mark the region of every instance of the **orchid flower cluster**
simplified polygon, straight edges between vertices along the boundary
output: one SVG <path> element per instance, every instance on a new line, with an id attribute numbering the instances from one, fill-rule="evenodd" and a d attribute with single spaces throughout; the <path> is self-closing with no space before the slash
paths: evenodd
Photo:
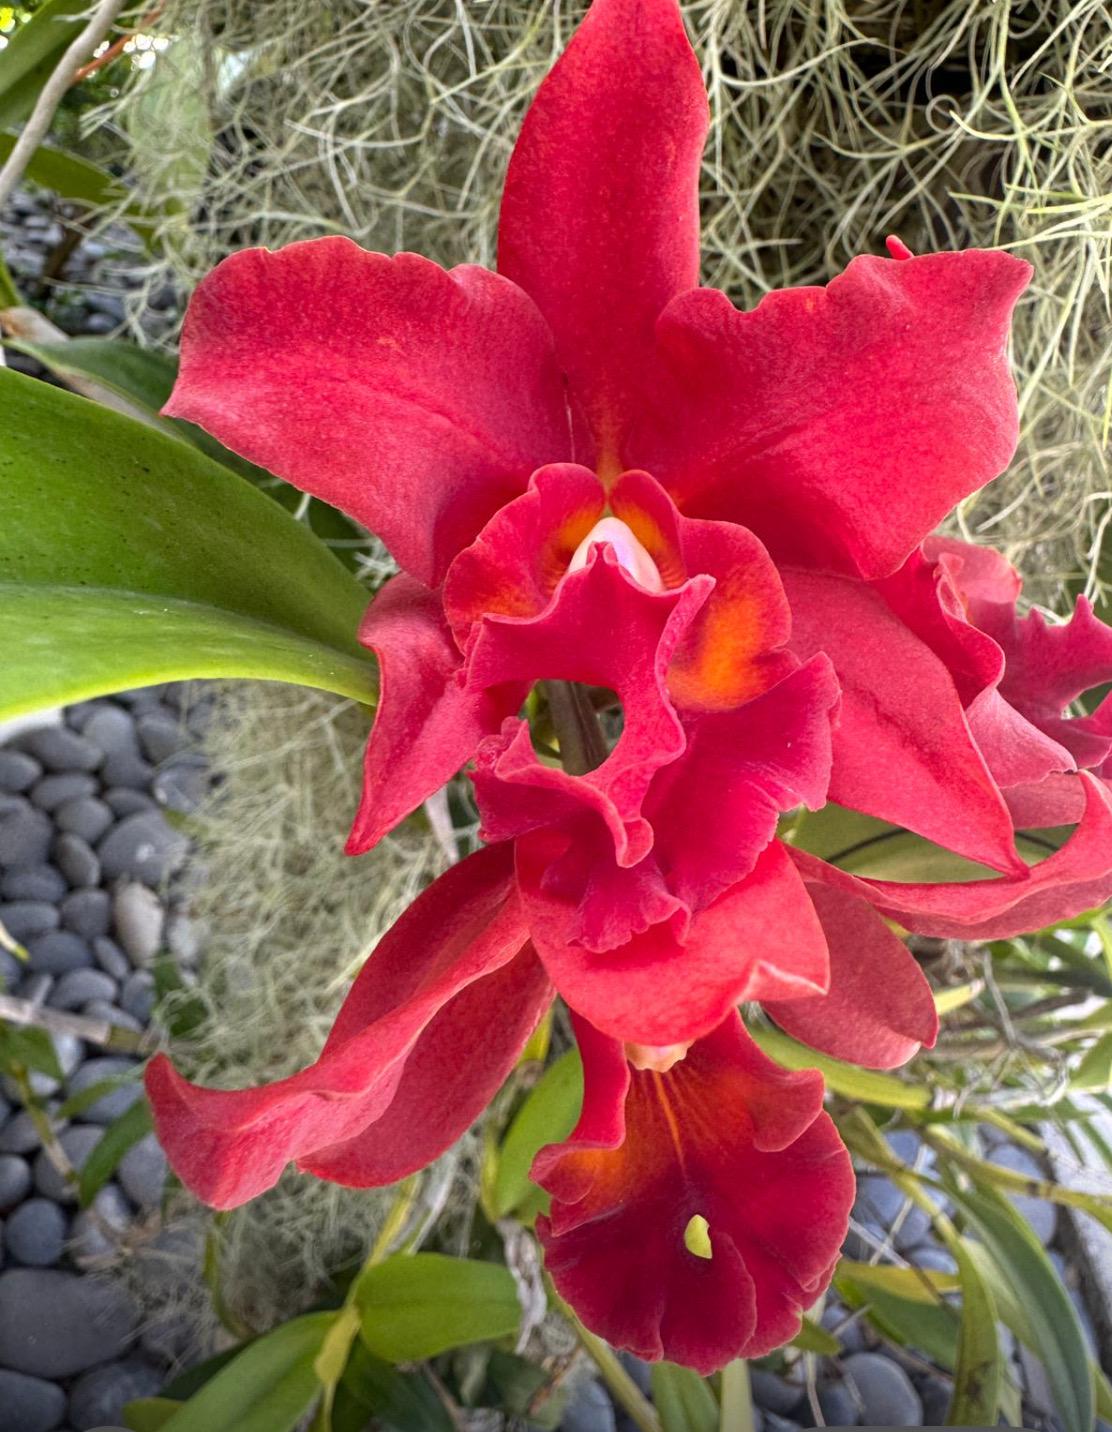
<path id="1" fill-rule="evenodd" d="M 568 1004 L 585 1074 L 582 1114 L 570 1138 L 542 1149 L 532 1171 L 550 1204 L 536 1224 L 554 1285 L 588 1327 L 620 1347 L 708 1371 L 784 1344 L 831 1279 L 854 1193 L 851 1162 L 824 1107 L 821 1075 L 777 1067 L 747 1034 L 738 1006 L 753 1001 L 785 1032 L 819 1051 L 873 1068 L 895 1068 L 937 1035 L 933 993 L 898 930 L 971 938 L 1007 936 L 1092 907 L 1112 891 L 1112 705 L 1073 715 L 1076 698 L 1112 676 L 1112 635 L 1082 600 L 1068 626 L 1017 614 L 1018 575 L 997 553 L 929 534 L 954 507 L 1006 467 L 1017 439 L 1016 397 L 1005 354 L 1011 312 L 1031 272 L 1017 257 L 986 251 L 858 258 L 828 285 L 771 293 L 749 313 L 698 282 L 698 178 L 707 125 L 706 91 L 675 0 L 596 0 L 528 112 L 509 166 L 500 218 L 498 273 L 367 252 L 338 237 L 234 254 L 199 287 L 186 318 L 180 379 L 167 409 L 380 535 L 401 569 L 370 602 L 360 637 L 380 661 L 381 689 L 349 851 L 364 852 L 468 765 L 486 842 L 417 898 L 360 973 L 314 1066 L 265 1088 L 226 1092 L 188 1084 L 161 1055 L 147 1072 L 158 1132 L 180 1178 L 210 1205 L 228 1209 L 272 1187 L 287 1164 L 350 1186 L 388 1185 L 432 1161 L 482 1114 L 556 996 Z M 832 802 L 904 828 L 977 864 L 963 883 L 903 883 L 854 877 L 780 838 L 784 814 Z M 1075 827 L 1055 853 L 1029 867 L 1016 851 L 1017 828 Z"/>

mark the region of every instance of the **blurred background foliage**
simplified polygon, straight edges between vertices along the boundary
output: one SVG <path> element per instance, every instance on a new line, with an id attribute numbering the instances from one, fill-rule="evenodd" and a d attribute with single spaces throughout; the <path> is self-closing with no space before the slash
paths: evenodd
<path id="1" fill-rule="evenodd" d="M 704 278 L 747 307 L 772 287 L 821 281 L 895 232 L 914 250 L 1001 245 L 1033 261 L 1037 274 L 1017 313 L 1014 348 L 1024 436 L 1009 474 L 966 503 L 955 522 L 964 535 L 1002 547 L 1026 575 L 1028 595 L 1054 612 L 1080 589 L 1100 600 L 1112 578 L 1107 442 L 1112 411 L 1112 26 L 1103 0 L 828 0 L 694 0 L 684 8 L 705 73 L 714 117 L 703 177 Z M 179 316 L 193 284 L 228 251 L 340 231 L 373 248 L 418 250 L 443 263 L 492 260 L 500 182 L 523 108 L 585 7 L 552 0 L 167 0 L 136 6 L 63 102 L 26 178 L 54 195 L 70 241 L 131 231 L 139 273 L 120 336 L 83 346 L 22 339 L 60 379 L 151 422 L 173 375 L 173 322 L 151 325 L 151 307 Z M 915 941 L 945 1020 L 938 1047 L 895 1075 L 870 1074 L 806 1052 L 769 1026 L 752 1025 L 766 1051 L 790 1065 L 824 1068 L 834 1116 L 871 1191 L 890 1206 L 881 1220 L 861 1200 L 831 1298 L 792 1346 L 757 1370 L 801 1389 L 807 1419 L 823 1422 L 818 1369 L 875 1340 L 943 1380 L 950 1422 L 1039 1424 L 1076 1432 L 1112 1417 L 1111 1352 L 1093 1342 L 1076 1307 L 1076 1273 L 1094 1246 L 1058 1225 L 1056 1252 L 1036 1224 L 1048 1206 L 1112 1233 L 1112 925 L 1099 912 L 1057 929 L 986 947 Z M 555 1425 L 584 1359 L 591 1360 L 628 1418 L 645 1432 L 743 1432 L 756 1425 L 744 1366 L 705 1382 L 667 1366 L 640 1386 L 624 1363 L 550 1307 L 526 1229 L 538 1205 L 526 1171 L 539 1143 L 575 1117 L 578 1072 L 559 1021 L 539 1036 L 481 1127 L 429 1172 L 386 1194 L 351 1193 L 291 1176 L 252 1207 L 215 1219 L 170 1190 L 166 1215 L 187 1233 L 198 1341 L 223 1350 L 133 1415 L 133 1427 L 281 1432 L 312 1416 L 317 1431 L 356 1432 L 373 1416 L 398 1429 Z M 352 809 L 365 717 L 356 706 L 302 690 L 244 685 L 225 692 L 208 741 L 221 789 L 191 823 L 209 948 L 195 984 L 164 977 L 161 1018 L 193 1072 L 235 1084 L 281 1075 L 313 1058 L 347 981 L 399 909 L 453 852 L 419 818 L 372 856 L 347 862 L 335 850 L 336 811 Z M 0 162 L 87 7 L 75 0 L 0 6 Z M 321 533 L 372 588 L 391 568 L 374 541 L 256 470 L 246 474 Z M 1021 1401 L 1016 1344 L 1042 1366 L 1051 1407 Z M 24 1078 L 50 1054 L 8 1037 L 0 1061 Z M 459 788 L 448 806 L 460 851 L 474 836 L 467 792 Z M 49 312 L 66 254 L 33 299 Z M 881 851 L 889 875 L 909 853 L 895 843 Z M 0 268 L 0 308 L 21 297 Z M 405 1316 L 391 1279 L 404 1258 Z"/>

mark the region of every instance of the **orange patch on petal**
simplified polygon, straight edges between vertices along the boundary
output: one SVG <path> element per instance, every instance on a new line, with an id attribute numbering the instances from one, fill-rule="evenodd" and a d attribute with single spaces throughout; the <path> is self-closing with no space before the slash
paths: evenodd
<path id="1" fill-rule="evenodd" d="M 764 658 L 767 647 L 766 625 L 761 601 L 751 591 L 733 595 L 720 584 L 682 642 L 667 676 L 671 695 L 683 706 L 715 710 L 731 709 L 759 695 L 769 684 L 769 662 Z"/>
<path id="2" fill-rule="evenodd" d="M 565 574 L 574 553 L 602 515 L 604 504 L 600 495 L 598 502 L 583 505 L 565 515 L 562 520 L 545 535 L 538 558 L 538 573 L 542 587 L 550 594 Z"/>

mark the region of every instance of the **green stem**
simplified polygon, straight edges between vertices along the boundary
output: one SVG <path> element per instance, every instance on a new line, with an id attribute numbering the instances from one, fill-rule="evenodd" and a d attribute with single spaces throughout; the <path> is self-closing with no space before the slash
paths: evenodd
<path id="1" fill-rule="evenodd" d="M 640 1432 L 663 1432 L 660 1420 L 653 1406 L 644 1396 L 609 1345 L 588 1330 L 570 1313 L 570 1309 L 565 1309 L 583 1347 L 595 1363 L 602 1379 L 615 1400 L 624 1410 Z"/>
<path id="2" fill-rule="evenodd" d="M 23 301 L 12 276 L 1 254 L 0 257 L 0 310 L 22 306 Z"/>
<path id="3" fill-rule="evenodd" d="M 737 1359 L 727 1365 L 722 1371 L 721 1378 L 719 1432 L 754 1432 L 755 1423 L 748 1364 L 745 1359 Z"/>
<path id="4" fill-rule="evenodd" d="M 574 775 L 582 775 L 599 767 L 607 757 L 608 751 L 597 717 L 585 691 L 575 684 L 563 681 L 545 681 L 544 686 L 553 725 L 559 742 L 560 754 L 565 770 Z"/>

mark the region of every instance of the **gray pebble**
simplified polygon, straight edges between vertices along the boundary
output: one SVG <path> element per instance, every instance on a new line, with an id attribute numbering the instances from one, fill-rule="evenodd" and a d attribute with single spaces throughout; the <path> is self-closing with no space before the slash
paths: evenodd
<path id="1" fill-rule="evenodd" d="M 97 965 L 116 982 L 124 981 L 131 972 L 131 966 L 125 954 L 111 938 L 103 937 L 92 941 L 94 955 Z"/>
<path id="2" fill-rule="evenodd" d="M 0 797 L 0 866 L 11 868 L 41 866 L 47 862 L 53 831 L 50 819 L 21 797 Z"/>
<path id="3" fill-rule="evenodd" d="M 40 1005 L 46 1003 L 55 983 L 55 976 L 48 974 L 32 972 L 24 976 L 19 985 L 17 991 L 18 996 L 34 1004 Z"/>
<path id="4" fill-rule="evenodd" d="M 145 1027 L 152 1015 L 156 999 L 156 991 L 153 977 L 148 971 L 140 970 L 131 974 L 123 985 L 120 1000 L 122 1007 Z"/>
<path id="5" fill-rule="evenodd" d="M 5 1236 L 7 1251 L 13 1260 L 25 1266 L 47 1267 L 56 1265 L 62 1259 L 68 1228 L 66 1216 L 56 1202 L 40 1197 L 33 1197 L 22 1203 L 8 1218 L 5 1227 Z"/>
<path id="6" fill-rule="evenodd" d="M 99 785 L 93 776 L 78 772 L 67 772 L 46 775 L 31 789 L 30 798 L 33 804 L 43 811 L 52 812 L 68 802 L 87 798 L 96 794 Z"/>
<path id="7" fill-rule="evenodd" d="M 1039 1240 L 1045 1247 L 1053 1240 L 1057 1226 L 1057 1208 L 1045 1200 L 1023 1194 L 1010 1194 L 1012 1201 L 1019 1212 L 1027 1219 Z M 1046 1177 L 1044 1169 L 1032 1153 L 1014 1144 L 1002 1143 L 993 1148 L 989 1154 L 990 1161 L 1014 1172 L 1036 1180 L 1041 1180 Z"/>
<path id="8" fill-rule="evenodd" d="M 911 1249 L 906 1255 L 912 1266 L 931 1271 L 953 1274 L 958 1272 L 956 1260 L 945 1248 L 932 1244 L 924 1244 Z"/>
<path id="9" fill-rule="evenodd" d="M 59 921 L 59 913 L 52 905 L 36 901 L 24 900 L 0 903 L 0 920 L 12 938 L 21 943 L 57 928 Z"/>
<path id="10" fill-rule="evenodd" d="M 121 1159 L 117 1172 L 118 1180 L 126 1193 L 139 1208 L 155 1208 L 159 1206 L 163 1195 L 167 1171 L 167 1160 L 153 1132 L 134 1144 Z"/>
<path id="11" fill-rule="evenodd" d="M 82 969 L 69 972 L 61 977 L 52 991 L 49 1001 L 50 1005 L 56 1009 L 72 1011 L 77 1010 L 95 1000 L 113 1000 L 116 994 L 116 983 L 103 971 L 92 969 Z"/>
<path id="12" fill-rule="evenodd" d="M 754 1366 L 750 1370 L 750 1380 L 753 1399 L 756 1405 L 769 1412 L 788 1417 L 797 1410 L 803 1398 L 802 1387 L 774 1373 Z"/>
<path id="13" fill-rule="evenodd" d="M 907 1375 L 898 1364 L 877 1353 L 854 1353 L 844 1361 L 843 1367 L 847 1382 L 855 1389 L 861 1408 L 861 1424 L 872 1427 L 921 1426 L 923 1421 L 923 1409 L 919 1396 Z"/>
<path id="14" fill-rule="evenodd" d="M 817 1391 L 819 1404 L 826 1426 L 847 1427 L 857 1425 L 861 1419 L 859 1406 L 852 1390 L 835 1376 L 819 1384 Z"/>
<path id="15" fill-rule="evenodd" d="M 942 1427 L 946 1425 L 953 1389 L 952 1383 L 939 1376 L 927 1374 L 918 1381 L 918 1391 L 923 1411 L 923 1425 L 929 1427 Z"/>
<path id="16" fill-rule="evenodd" d="M 144 753 L 153 764 L 159 765 L 176 755 L 187 746 L 189 738 L 178 717 L 169 714 L 163 709 L 142 714 L 136 722 L 139 740 Z M 0 775 L 0 786 L 2 786 L 2 775 Z"/>
<path id="17" fill-rule="evenodd" d="M 105 791 L 103 798 L 110 807 L 117 818 L 121 819 L 127 816 L 156 810 L 157 806 L 152 797 L 140 791 L 124 787 L 116 787 Z"/>
<path id="18" fill-rule="evenodd" d="M 119 753 L 138 753 L 138 740 L 134 720 L 131 714 L 121 706 L 111 703 L 107 703 L 93 713 L 84 724 L 83 734 L 107 756 Z"/>
<path id="19" fill-rule="evenodd" d="M 581 1382 L 573 1389 L 564 1410 L 560 1426 L 562 1432 L 615 1432 L 616 1425 L 615 1408 L 602 1384 L 594 1379 L 588 1379 Z"/>
<path id="20" fill-rule="evenodd" d="M 921 1207 L 912 1206 L 902 1218 L 895 1233 L 895 1247 L 906 1256 L 908 1250 L 924 1243 L 931 1236 L 931 1218 Z"/>
<path id="21" fill-rule="evenodd" d="M 47 933 L 29 942 L 27 946 L 32 968 L 38 972 L 60 975 L 71 970 L 90 967 L 93 963 L 92 953 L 87 941 L 71 931 L 60 930 Z"/>
<path id="22" fill-rule="evenodd" d="M 26 791 L 41 777 L 43 769 L 40 763 L 26 753 L 10 749 L 2 749 L 0 753 L 0 791 L 18 795 Z"/>
<path id="23" fill-rule="evenodd" d="M 113 1122 L 144 1096 L 141 1080 L 132 1080 L 105 1094 L 82 1113 L 82 1118 L 92 1124 L 105 1124 Z M 136 1065 L 134 1060 L 111 1056 L 105 1056 L 88 1060 L 74 1073 L 67 1086 L 67 1094 L 71 1097 L 105 1080 L 117 1078 L 135 1070 Z"/>
<path id="24" fill-rule="evenodd" d="M 136 750 L 115 752 L 106 757 L 101 772 L 105 784 L 112 787 L 144 789 L 148 786 L 154 773 L 153 768 Z"/>
<path id="25" fill-rule="evenodd" d="M 114 1255 L 117 1250 L 117 1241 L 111 1236 L 113 1231 L 122 1237 L 131 1222 L 131 1209 L 118 1186 L 110 1182 L 100 1189 L 94 1197 L 90 1209 L 80 1211 L 73 1222 L 71 1248 L 75 1262 L 82 1267 L 88 1267 Z"/>
<path id="26" fill-rule="evenodd" d="M 76 890 L 62 900 L 59 910 L 63 926 L 90 940 L 107 936 L 111 921 L 111 901 L 107 892 L 100 889 Z"/>
<path id="27" fill-rule="evenodd" d="M 33 1152 L 40 1146 L 40 1136 L 29 1112 L 24 1109 L 18 1112 L 8 1120 L 0 1130 L 0 1154 L 14 1153 L 25 1154 Z"/>
<path id="28" fill-rule="evenodd" d="M 96 712 L 109 708 L 114 704 L 108 698 L 93 698 L 88 700 L 74 703 L 66 708 L 64 715 L 65 722 L 73 729 L 82 734 L 86 725 Z"/>
<path id="29" fill-rule="evenodd" d="M 30 1168 L 24 1159 L 14 1154 L 0 1154 L 0 1209 L 10 1209 L 22 1201 L 30 1190 L 32 1181 Z"/>
<path id="30" fill-rule="evenodd" d="M 108 1423 L 117 1423 L 122 1420 L 124 1406 L 131 1401 L 154 1396 L 162 1389 L 163 1377 L 153 1367 L 133 1357 L 124 1361 L 96 1368 L 82 1375 L 71 1388 L 69 1402 L 69 1420 L 76 1432 L 92 1432 Z"/>
<path id="31" fill-rule="evenodd" d="M 52 865 L 41 865 L 33 867 L 7 871 L 0 878 L 0 898 L 16 901 L 27 900 L 55 903 L 63 898 L 67 889 L 67 884 L 61 872 Z"/>
<path id="32" fill-rule="evenodd" d="M 853 1317 L 848 1309 L 835 1299 L 831 1298 L 823 1310 L 820 1324 L 839 1339 L 844 1352 L 863 1351 L 868 1345 L 863 1316 Z"/>
<path id="33" fill-rule="evenodd" d="M 10 989 L 19 981 L 23 968 L 22 963 L 6 950 L 0 947 L 0 989 Z"/>
<path id="34" fill-rule="evenodd" d="M 55 812 L 55 824 L 60 831 L 78 836 L 92 846 L 111 829 L 115 816 L 110 807 L 98 797 L 87 797 L 79 800 L 66 803 Z"/>
<path id="35" fill-rule="evenodd" d="M 77 1194 L 73 1183 L 61 1174 L 44 1148 L 39 1152 L 34 1165 L 34 1184 L 40 1195 L 55 1202 L 68 1204 L 76 1202 Z M 75 1173 L 80 1173 L 88 1157 L 103 1135 L 103 1129 L 76 1123 L 64 1130 L 59 1136 L 58 1141 Z"/>
<path id="36" fill-rule="evenodd" d="M 20 746 L 38 760 L 47 770 L 63 772 L 68 771 L 91 772 L 97 770 L 103 756 L 99 749 L 84 737 L 59 725 L 43 728 L 27 733 L 19 738 Z"/>
<path id="37" fill-rule="evenodd" d="M 120 1356 L 130 1343 L 136 1324 L 136 1310 L 124 1290 L 118 1285 L 54 1270 L 12 1269 L 0 1274 L 0 1366 L 46 1378 L 67 1377 Z"/>
<path id="38" fill-rule="evenodd" d="M 101 877 L 100 862 L 89 843 L 79 836 L 71 833 L 62 833 L 55 843 L 54 856 L 59 869 L 71 886 L 81 888 L 98 886 Z"/>
<path id="39" fill-rule="evenodd" d="M 180 865 L 187 851 L 187 842 L 184 836 L 170 828 L 158 814 L 151 812 L 126 817 L 105 837 L 98 848 L 104 875 L 111 880 L 126 875 L 150 885 L 156 885 Z"/>
<path id="40" fill-rule="evenodd" d="M 130 882 L 117 889 L 113 903 L 113 915 L 116 934 L 120 944 L 135 966 L 148 965 L 158 953 L 162 945 L 165 912 L 156 894 L 144 885 Z"/>
<path id="41" fill-rule="evenodd" d="M 60 1423 L 66 1408 L 66 1396 L 62 1389 L 49 1381 L 0 1368 L 0 1403 L 4 1416 L 4 1432 L 52 1432 Z"/>
<path id="42" fill-rule="evenodd" d="M 183 757 L 155 774 L 151 787 L 157 803 L 175 812 L 186 814 L 196 811 L 203 801 L 207 792 L 208 782 L 207 764 L 202 757 Z"/>

